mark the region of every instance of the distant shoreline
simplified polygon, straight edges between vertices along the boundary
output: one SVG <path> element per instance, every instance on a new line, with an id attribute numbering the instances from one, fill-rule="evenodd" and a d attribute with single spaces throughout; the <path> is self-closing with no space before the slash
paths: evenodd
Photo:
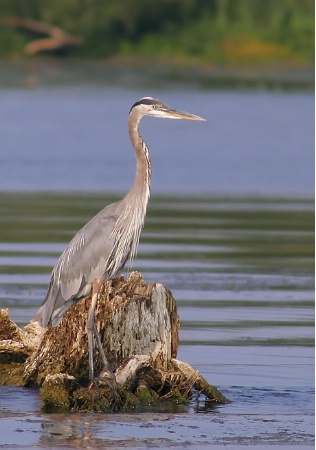
<path id="1" fill-rule="evenodd" d="M 121 57 L 114 57 L 106 59 L 66 58 L 38 57 L 23 59 L 0 59 L 0 87 L 21 86 L 31 87 L 39 83 L 44 85 L 59 84 L 89 84 L 96 83 L 122 85 L 133 87 L 144 83 L 156 86 L 190 84 L 202 89 L 210 89 L 233 88 L 274 89 L 289 90 L 314 89 L 314 65 L 306 63 L 276 63 L 252 65 L 238 64 L 221 65 L 208 63 L 175 61 L 171 62 L 169 58 Z"/>

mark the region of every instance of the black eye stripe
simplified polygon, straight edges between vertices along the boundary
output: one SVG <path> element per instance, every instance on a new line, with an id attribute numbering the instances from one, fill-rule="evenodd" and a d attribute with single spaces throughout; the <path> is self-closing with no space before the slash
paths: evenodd
<path id="1" fill-rule="evenodd" d="M 147 105 L 155 105 L 160 103 L 160 101 L 156 99 L 151 99 L 143 98 L 138 101 L 132 106 L 130 111 L 135 107 L 142 104 Z"/>

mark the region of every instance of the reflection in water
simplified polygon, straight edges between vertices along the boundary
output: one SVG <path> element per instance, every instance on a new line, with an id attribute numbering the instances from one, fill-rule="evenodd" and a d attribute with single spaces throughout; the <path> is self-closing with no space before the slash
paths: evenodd
<path id="1" fill-rule="evenodd" d="M 91 192 L 127 192 L 135 174 L 135 157 L 128 138 L 126 117 L 131 104 L 145 95 L 155 96 L 184 109 L 195 111 L 209 121 L 187 132 L 188 123 L 144 120 L 142 131 L 151 150 L 153 162 L 153 196 L 134 269 L 142 271 L 147 282 L 160 282 L 171 289 L 177 301 L 181 324 L 179 359 L 189 362 L 234 402 L 209 414 L 209 407 L 194 400 L 187 406 L 177 406 L 131 414 L 99 415 L 46 414 L 42 410 L 38 391 L 0 386 L 0 444 L 26 448 L 69 447 L 131 448 L 150 447 L 209 448 L 214 445 L 255 446 L 266 448 L 267 443 L 300 448 L 314 443 L 314 354 L 313 350 L 314 264 L 314 204 L 309 200 L 314 193 L 314 96 L 310 92 L 191 91 L 177 83 L 177 90 L 158 88 L 157 79 L 149 88 L 147 75 L 138 74 L 135 88 L 123 89 L 116 76 L 104 77 L 103 64 L 98 65 L 98 79 L 91 65 L 48 63 L 41 74 L 38 86 L 32 89 L 1 89 L 0 222 L 0 306 L 9 308 L 12 319 L 22 325 L 27 324 L 44 298 L 51 270 L 64 247 L 83 224 L 105 205 L 117 199 L 110 195 L 98 195 Z M 10 86 L 22 85 L 26 76 L 6 64 L 0 72 L 0 82 L 7 76 Z M 173 193 L 174 197 L 157 197 L 163 193 Z M 123 69 L 124 82 L 131 74 Z M 40 193 L 48 190 L 67 194 Z M 39 193 L 20 194 L 28 190 Z M 106 85 L 118 81 L 116 87 Z"/>
<path id="2" fill-rule="evenodd" d="M 313 345 L 313 205 L 311 201 L 235 200 L 233 210 L 231 199 L 196 198 L 191 200 L 159 198 L 151 202 L 146 225 L 142 236 L 138 255 L 133 268 L 142 272 L 147 282 L 160 281 L 172 290 L 177 300 L 181 319 L 181 341 L 188 344 L 229 345 L 274 344 Z M 0 208 L 5 221 L 0 233 L 0 248 L 1 280 L 0 295 L 2 306 L 10 307 L 13 320 L 27 323 L 43 299 L 52 266 L 71 237 L 103 204 L 115 200 L 99 195 L 0 194 Z"/>
<path id="3" fill-rule="evenodd" d="M 104 440 L 95 438 L 94 434 L 95 432 L 94 420 L 82 420 L 82 418 L 77 416 L 72 416 L 70 420 L 68 415 L 58 415 L 56 416 L 51 416 L 49 421 L 43 423 L 42 427 L 43 431 L 39 443 L 44 446 L 58 446 L 62 445 L 73 446 L 91 446 L 89 445 L 99 446 L 104 445 Z"/>
<path id="4" fill-rule="evenodd" d="M 147 282 L 161 282 L 172 291 L 177 301 L 181 324 L 179 358 L 190 363 L 212 383 L 218 386 L 234 402 L 214 411 L 200 399 L 193 398 L 189 406 L 175 406 L 139 414 L 97 415 L 39 414 L 38 393 L 4 387 L 0 388 L 0 417 L 5 419 L 7 442 L 19 444 L 24 438 L 15 431 L 26 424 L 25 411 L 29 418 L 24 432 L 26 445 L 43 447 L 64 446 L 112 448 L 136 448 L 142 445 L 169 447 L 186 441 L 191 445 L 225 444 L 233 442 L 243 445 L 249 444 L 249 439 L 258 444 L 266 442 L 267 432 L 274 443 L 311 443 L 313 439 L 313 315 L 314 264 L 313 253 L 313 202 L 308 200 L 288 200 L 196 197 L 184 198 L 152 198 L 138 254 L 133 268 L 142 272 Z M 0 232 L 0 307 L 8 307 L 13 320 L 22 325 L 28 323 L 44 297 L 52 267 L 64 247 L 79 228 L 105 204 L 116 199 L 98 194 L 2 194 L 0 198 L 2 225 Z M 24 391 L 34 399 L 26 407 L 22 399 Z M 11 408 L 15 397 L 15 411 Z M 286 430 L 281 435 L 280 427 Z"/>

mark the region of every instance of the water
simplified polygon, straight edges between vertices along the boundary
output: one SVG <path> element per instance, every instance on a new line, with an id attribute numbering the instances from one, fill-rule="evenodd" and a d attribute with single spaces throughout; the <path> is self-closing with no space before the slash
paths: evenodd
<path id="1" fill-rule="evenodd" d="M 137 258 L 132 268 L 142 272 L 147 282 L 159 281 L 172 290 L 177 302 L 181 323 L 179 359 L 188 362 L 232 400 L 231 404 L 209 410 L 206 404 L 194 398 L 187 407 L 177 406 L 143 412 L 112 414 L 43 414 L 38 390 L 5 386 L 0 388 L 0 448 L 193 448 L 280 448 L 305 449 L 314 446 L 314 255 L 313 150 L 313 98 L 309 93 L 235 92 L 179 92 L 164 90 L 151 93 L 178 107 L 209 118 L 207 124 L 146 120 L 141 127 L 152 150 L 154 174 L 151 203 Z M 134 162 L 127 137 L 124 113 L 135 100 L 148 92 L 115 88 L 86 86 L 73 88 L 41 86 L 32 90 L 0 90 L 1 138 L 0 169 L 0 306 L 10 310 L 11 318 L 22 326 L 28 322 L 43 299 L 53 264 L 74 233 L 105 204 L 116 199 L 112 192 L 127 190 L 133 178 Z M 108 124 L 111 108 L 113 116 Z"/>
<path id="2" fill-rule="evenodd" d="M 309 197 L 314 194 L 314 99 L 311 93 L 257 92 L 201 92 L 149 89 L 136 90 L 84 85 L 72 87 L 40 87 L 29 90 L 0 90 L 1 149 L 0 154 L 0 191 L 67 191 L 124 192 L 129 189 L 134 176 L 135 162 L 127 131 L 127 114 L 132 104 L 144 95 L 155 96 L 180 109 L 186 110 L 206 118 L 208 122 L 194 122 L 143 118 L 141 129 L 151 151 L 153 166 L 152 190 L 154 194 L 161 193 L 186 195 L 190 193 L 220 195 L 298 196 Z"/>

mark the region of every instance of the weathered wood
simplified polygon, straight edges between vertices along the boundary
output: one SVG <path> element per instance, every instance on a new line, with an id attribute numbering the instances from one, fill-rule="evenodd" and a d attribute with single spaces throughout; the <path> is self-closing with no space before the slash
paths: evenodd
<path id="1" fill-rule="evenodd" d="M 91 298 L 80 301 L 69 309 L 58 326 L 43 329 L 32 322 L 22 330 L 9 320 L 8 311 L 4 310 L 0 313 L 0 363 L 0 384 L 33 385 L 41 387 L 41 393 L 44 403 L 49 406 L 95 411 L 114 410 L 138 405 L 143 402 L 152 403 L 159 398 L 168 398 L 187 399 L 192 389 L 196 388 L 215 402 L 226 403 L 227 399 L 211 386 L 190 366 L 175 359 L 178 347 L 179 320 L 175 301 L 170 291 L 160 284 L 145 284 L 140 273 L 132 272 L 127 280 L 122 277 L 104 283 L 98 302 L 96 313 L 96 323 L 105 352 L 114 371 L 117 385 L 115 387 L 106 380 L 106 374 L 100 374 L 98 387 L 88 387 L 88 346 L 86 330 L 86 321 Z M 99 355 L 95 350 L 95 361 L 96 373 L 100 373 L 103 364 Z"/>
<path id="2" fill-rule="evenodd" d="M 150 355 L 155 366 L 166 369 L 171 358 L 176 355 L 178 346 L 178 334 L 179 324 L 175 301 L 170 292 L 160 284 L 146 285 L 140 274 L 133 271 L 127 281 L 122 277 L 104 283 L 96 310 L 96 323 L 106 354 L 111 365 L 114 370 L 126 360 L 134 354 L 141 354 Z M 91 298 L 79 302 L 70 308 L 59 325 L 55 328 L 49 327 L 44 335 L 40 346 L 28 360 L 25 369 L 25 380 L 27 384 L 41 385 L 47 374 L 66 373 L 73 375 L 82 383 L 88 382 L 88 346 L 86 330 L 87 313 L 91 302 Z M 95 357 L 96 374 L 102 369 L 102 362 L 97 351 Z"/>
<path id="3" fill-rule="evenodd" d="M 0 309 L 0 363 L 5 362 L 23 362 L 31 355 L 32 355 L 35 349 L 39 344 L 44 330 L 36 324 L 32 323 L 27 326 L 24 330 L 20 329 L 15 323 L 10 320 L 8 309 Z"/>

